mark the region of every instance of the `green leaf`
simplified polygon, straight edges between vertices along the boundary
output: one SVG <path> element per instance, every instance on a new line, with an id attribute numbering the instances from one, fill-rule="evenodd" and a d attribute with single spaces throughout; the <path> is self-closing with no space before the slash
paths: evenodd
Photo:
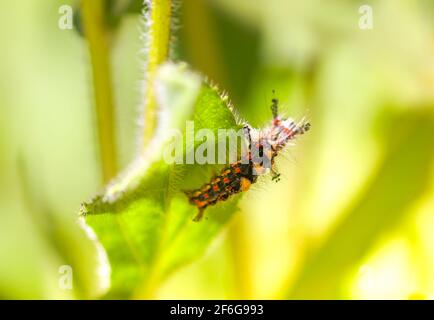
<path id="1" fill-rule="evenodd" d="M 90 228 L 84 224 L 83 220 L 75 221 L 71 218 L 61 220 L 54 215 L 51 216 L 47 213 L 46 217 L 54 219 L 51 222 L 53 226 L 50 230 L 45 230 L 45 235 L 53 246 L 63 264 L 71 266 L 73 272 L 74 289 L 75 297 L 82 299 L 94 299 L 104 293 L 108 290 L 108 281 L 107 277 L 109 270 L 107 258 L 103 248 Z"/>
<path id="2" fill-rule="evenodd" d="M 411 211 L 411 207 L 429 187 L 429 182 L 426 178 L 434 158 L 434 116 L 429 109 L 407 112 L 397 117 L 388 125 L 384 125 L 386 132 L 385 139 L 384 158 L 378 168 L 354 202 L 342 215 L 342 219 L 333 230 L 327 240 L 300 265 L 300 272 L 287 296 L 292 299 L 332 299 L 344 297 L 344 282 L 345 276 L 357 262 L 361 261 L 380 237 L 384 235 L 386 231 L 394 229 Z"/>
<path id="3" fill-rule="evenodd" d="M 96 197 L 89 203 L 83 205 L 82 212 L 86 217 L 86 221 L 94 230 L 107 252 L 112 269 L 110 297 L 126 298 L 131 296 L 136 297 L 151 297 L 162 280 L 179 267 L 199 257 L 235 211 L 239 196 L 207 209 L 206 214 L 208 218 L 198 223 L 191 220 L 198 210 L 189 203 L 182 190 L 199 187 L 209 179 L 212 173 L 222 169 L 219 165 L 169 164 L 163 160 L 163 148 L 168 144 L 170 129 L 185 129 L 185 120 L 194 120 L 195 131 L 202 128 L 207 128 L 217 132 L 218 128 L 238 129 L 239 127 L 228 105 L 227 98 L 220 95 L 216 88 L 204 83 L 200 76 L 192 72 L 183 64 L 167 64 L 159 68 L 154 85 L 161 114 L 158 133 L 144 156 L 137 159 L 128 170 L 108 186 L 103 194 Z"/>

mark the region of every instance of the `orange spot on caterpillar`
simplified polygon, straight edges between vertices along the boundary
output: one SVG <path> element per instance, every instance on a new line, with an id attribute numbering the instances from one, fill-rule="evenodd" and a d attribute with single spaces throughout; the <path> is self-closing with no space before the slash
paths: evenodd
<path id="1" fill-rule="evenodd" d="M 243 191 L 247 191 L 250 188 L 251 184 L 250 180 L 249 180 L 246 178 L 242 177 L 240 180 L 240 187 L 241 185 L 240 189 Z"/>
<path id="2" fill-rule="evenodd" d="M 201 208 L 207 205 L 208 203 L 206 201 L 194 200 L 195 203 L 197 207 Z"/>

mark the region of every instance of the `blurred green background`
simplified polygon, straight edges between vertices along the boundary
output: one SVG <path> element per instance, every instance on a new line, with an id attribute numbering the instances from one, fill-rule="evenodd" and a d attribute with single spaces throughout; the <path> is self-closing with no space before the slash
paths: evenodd
<path id="1" fill-rule="evenodd" d="M 309 116 L 313 128 L 277 164 L 283 177 L 279 184 L 265 182 L 248 192 L 241 201 L 241 209 L 201 259 L 179 270 L 159 288 L 155 298 L 200 299 L 219 298 L 411 299 L 430 299 L 434 297 L 434 8 L 433 1 L 380 0 L 376 1 L 202 0 L 180 1 L 173 59 L 186 61 L 225 89 L 242 116 L 255 126 L 263 126 L 270 118 L 269 104 L 274 89 L 286 114 L 296 117 Z M 28 1 L 0 2 L 0 298 L 38 299 L 95 298 L 106 286 L 102 271 L 95 267 L 100 248 L 86 236 L 84 227 L 75 222 L 80 203 L 102 189 L 102 184 L 93 101 L 92 75 L 87 44 L 80 32 L 79 5 L 77 1 Z M 136 155 L 140 93 L 144 57 L 140 53 L 140 1 L 110 0 L 107 30 L 111 35 L 111 58 L 119 164 L 124 168 Z M 59 7 L 66 3 L 74 8 L 75 25 L 73 31 L 58 28 Z M 74 268 L 74 291 L 59 288 L 59 267 L 66 264 Z M 359 29 L 361 5 L 370 5 L 373 11 L 373 29 Z"/>

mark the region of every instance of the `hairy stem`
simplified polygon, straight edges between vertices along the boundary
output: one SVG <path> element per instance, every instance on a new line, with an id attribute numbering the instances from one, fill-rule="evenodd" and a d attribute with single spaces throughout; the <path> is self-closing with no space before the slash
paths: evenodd
<path id="1" fill-rule="evenodd" d="M 95 97 L 95 107 L 97 122 L 102 172 L 104 182 L 108 181 L 116 174 L 117 168 L 114 120 L 114 107 L 112 89 L 109 55 L 109 36 L 105 28 L 104 11 L 105 0 L 82 0 L 81 3 L 83 26 L 85 35 L 88 41 L 92 68 L 94 93 Z"/>
<path id="2" fill-rule="evenodd" d="M 169 53 L 171 27 L 172 5 L 172 0 L 152 0 L 149 7 L 150 13 L 149 18 L 150 16 L 148 35 L 148 57 L 147 66 L 146 87 L 144 105 L 144 118 L 143 147 L 146 147 L 153 136 L 157 125 L 157 106 L 155 98 L 155 94 L 152 85 L 157 67 L 168 59 Z"/>

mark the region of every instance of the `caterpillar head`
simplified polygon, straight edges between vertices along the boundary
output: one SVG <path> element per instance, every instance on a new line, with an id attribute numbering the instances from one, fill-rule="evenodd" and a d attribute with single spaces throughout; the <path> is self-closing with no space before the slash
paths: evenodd
<path id="1" fill-rule="evenodd" d="M 289 118 L 283 118 L 278 115 L 278 100 L 273 97 L 271 107 L 273 118 L 272 123 L 267 133 L 267 139 L 273 150 L 279 150 L 283 148 L 289 140 L 293 139 L 296 135 L 304 133 L 310 129 L 310 123 L 303 119 L 297 124 L 293 119 Z"/>

